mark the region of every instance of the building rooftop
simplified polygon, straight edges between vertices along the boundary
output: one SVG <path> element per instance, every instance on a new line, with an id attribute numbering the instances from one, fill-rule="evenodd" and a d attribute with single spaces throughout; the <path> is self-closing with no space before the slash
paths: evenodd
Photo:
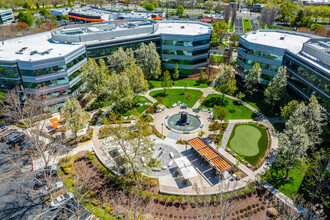
<path id="1" fill-rule="evenodd" d="M 43 32 L 41 33 L 35 34 L 17 38 L 10 39 L 3 41 L 4 43 L 0 43 L 0 60 L 7 61 L 13 61 L 17 60 L 26 61 L 33 61 L 53 58 L 61 56 L 68 54 L 74 50 L 82 47 L 82 45 L 76 44 L 57 43 L 52 40 L 50 32 Z"/>
<path id="2" fill-rule="evenodd" d="M 244 35 L 243 34 L 243 38 L 250 42 L 267 46 L 280 48 L 284 49 L 288 49 L 290 51 L 294 53 L 298 53 L 302 48 L 304 43 L 311 39 L 311 37 L 307 36 L 297 34 L 295 32 L 275 31 L 277 30 L 271 31 L 262 31 L 258 30 L 260 31 L 252 31 Z"/>
<path id="3" fill-rule="evenodd" d="M 172 21 L 174 22 L 159 22 L 159 28 L 155 33 L 167 34 L 188 35 L 194 35 L 205 34 L 210 33 L 212 29 L 211 29 L 210 25 L 205 24 L 196 22 L 186 23 L 188 22 L 178 22 Z"/>

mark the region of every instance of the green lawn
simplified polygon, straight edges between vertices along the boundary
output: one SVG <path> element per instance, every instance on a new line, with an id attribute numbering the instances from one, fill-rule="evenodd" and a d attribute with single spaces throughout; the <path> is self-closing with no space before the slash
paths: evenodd
<path id="1" fill-rule="evenodd" d="M 285 170 L 283 169 L 271 167 L 262 177 L 262 179 L 266 180 L 268 182 L 280 191 L 292 199 L 296 196 L 304 178 L 305 174 L 305 170 L 301 170 L 301 169 L 297 167 L 289 171 L 289 175 L 290 179 L 286 181 L 283 177 L 285 174 Z"/>
<path id="2" fill-rule="evenodd" d="M 242 105 L 240 105 L 233 100 L 226 97 L 224 97 L 224 102 L 222 102 L 222 96 L 217 94 L 211 94 L 206 97 L 206 98 L 199 108 L 199 109 L 203 108 L 207 108 L 209 109 L 214 107 L 215 105 L 220 106 L 226 111 L 227 115 L 226 119 L 252 119 L 254 115 L 254 112 L 248 108 Z M 214 116 L 217 120 L 217 116 L 215 110 L 214 112 Z"/>
<path id="3" fill-rule="evenodd" d="M 206 80 L 206 81 L 202 83 L 198 83 L 196 79 L 178 79 L 173 86 L 174 87 L 184 87 L 186 82 L 188 86 L 188 87 L 205 88 L 207 88 L 211 83 L 211 81 Z M 150 89 L 157 88 L 161 88 L 161 81 L 155 80 L 151 80 L 149 81 Z"/>
<path id="4" fill-rule="evenodd" d="M 153 103 L 150 100 L 143 96 L 135 96 L 134 99 L 135 104 L 131 109 L 126 111 L 127 112 L 122 112 L 121 115 L 124 116 L 130 117 L 132 114 L 132 110 L 135 109 L 141 114 L 142 113 L 146 110 L 146 105 L 143 104 L 146 103 L 146 102 Z M 138 106 L 137 103 L 142 103 L 143 105 L 142 106 Z"/>
<path id="5" fill-rule="evenodd" d="M 228 147 L 236 153 L 244 156 L 245 160 L 254 166 L 256 166 L 261 158 L 262 158 L 267 150 L 268 144 L 268 138 L 267 133 L 265 129 L 253 124 L 238 124 L 234 126 L 234 127 L 228 142 Z"/>
<path id="6" fill-rule="evenodd" d="M 251 96 L 247 94 L 246 95 L 242 100 L 249 104 L 255 108 L 263 114 L 268 117 L 272 117 L 277 115 L 278 117 L 280 114 L 280 109 L 279 105 L 276 105 L 273 110 L 272 112 L 271 110 L 271 106 L 268 104 L 264 102 L 265 98 L 263 94 L 258 92 L 256 93 L 255 93 Z M 238 86 L 238 90 L 235 92 L 234 97 L 237 93 L 241 92 L 245 93 L 245 91 L 243 88 L 239 87 Z"/>
<path id="7" fill-rule="evenodd" d="M 189 89 L 186 91 L 189 92 L 193 94 L 193 97 L 190 101 L 186 100 L 185 90 L 183 89 L 170 89 L 168 90 L 167 91 L 167 96 L 164 96 L 164 90 L 162 90 L 154 91 L 150 92 L 150 96 L 154 97 L 156 99 L 158 96 L 163 97 L 163 104 L 167 107 L 169 107 L 170 104 L 173 105 L 173 104 L 178 102 L 179 100 L 181 103 L 185 103 L 191 108 L 196 103 L 199 97 L 200 96 L 204 93 L 200 92 L 202 91 Z M 169 102 L 169 97 L 170 95 L 173 99 L 174 100 L 170 103 Z"/>
<path id="8" fill-rule="evenodd" d="M 223 61 L 223 56 L 215 55 L 211 54 L 213 55 L 210 55 L 210 59 L 211 58 L 215 61 L 213 62 L 222 63 Z"/>
<path id="9" fill-rule="evenodd" d="M 252 27 L 250 22 L 250 18 L 246 18 L 248 17 L 244 18 L 243 17 L 243 21 L 244 33 L 246 33 L 252 30 Z"/>
<path id="10" fill-rule="evenodd" d="M 229 33 L 230 31 L 231 33 L 234 32 L 234 22 L 231 18 L 230 23 Z"/>

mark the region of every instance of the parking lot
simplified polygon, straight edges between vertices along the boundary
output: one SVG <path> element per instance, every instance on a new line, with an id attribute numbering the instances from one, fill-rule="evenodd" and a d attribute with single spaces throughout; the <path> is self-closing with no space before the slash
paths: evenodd
<path id="1" fill-rule="evenodd" d="M 235 24 L 235 32 L 233 33 L 240 35 L 244 34 L 244 30 L 243 25 L 242 17 L 238 17 L 237 19 L 236 17 Z"/>

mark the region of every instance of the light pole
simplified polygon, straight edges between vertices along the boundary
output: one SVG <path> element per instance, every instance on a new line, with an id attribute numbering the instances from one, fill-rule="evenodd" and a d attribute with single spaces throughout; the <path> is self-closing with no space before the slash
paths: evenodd
<path id="1" fill-rule="evenodd" d="M 164 136 L 163 133 L 163 127 L 164 123 L 161 123 L 162 127 L 162 140 Z"/>

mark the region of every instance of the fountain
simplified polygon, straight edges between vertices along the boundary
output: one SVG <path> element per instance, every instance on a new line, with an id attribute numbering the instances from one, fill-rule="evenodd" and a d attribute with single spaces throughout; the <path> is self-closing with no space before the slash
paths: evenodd
<path id="1" fill-rule="evenodd" d="M 188 117 L 188 113 L 186 112 L 182 112 L 179 114 L 181 114 L 180 118 L 180 122 L 181 122 L 183 126 L 188 125 L 192 122 L 190 121 L 189 121 Z"/>
<path id="2" fill-rule="evenodd" d="M 200 128 L 201 124 L 201 121 L 196 116 L 189 114 L 187 113 L 189 112 L 180 112 L 178 113 L 173 115 L 168 118 L 166 122 L 167 122 L 166 125 L 168 128 L 178 132 L 184 132 L 182 133 L 188 132 L 192 132 L 196 131 Z"/>

